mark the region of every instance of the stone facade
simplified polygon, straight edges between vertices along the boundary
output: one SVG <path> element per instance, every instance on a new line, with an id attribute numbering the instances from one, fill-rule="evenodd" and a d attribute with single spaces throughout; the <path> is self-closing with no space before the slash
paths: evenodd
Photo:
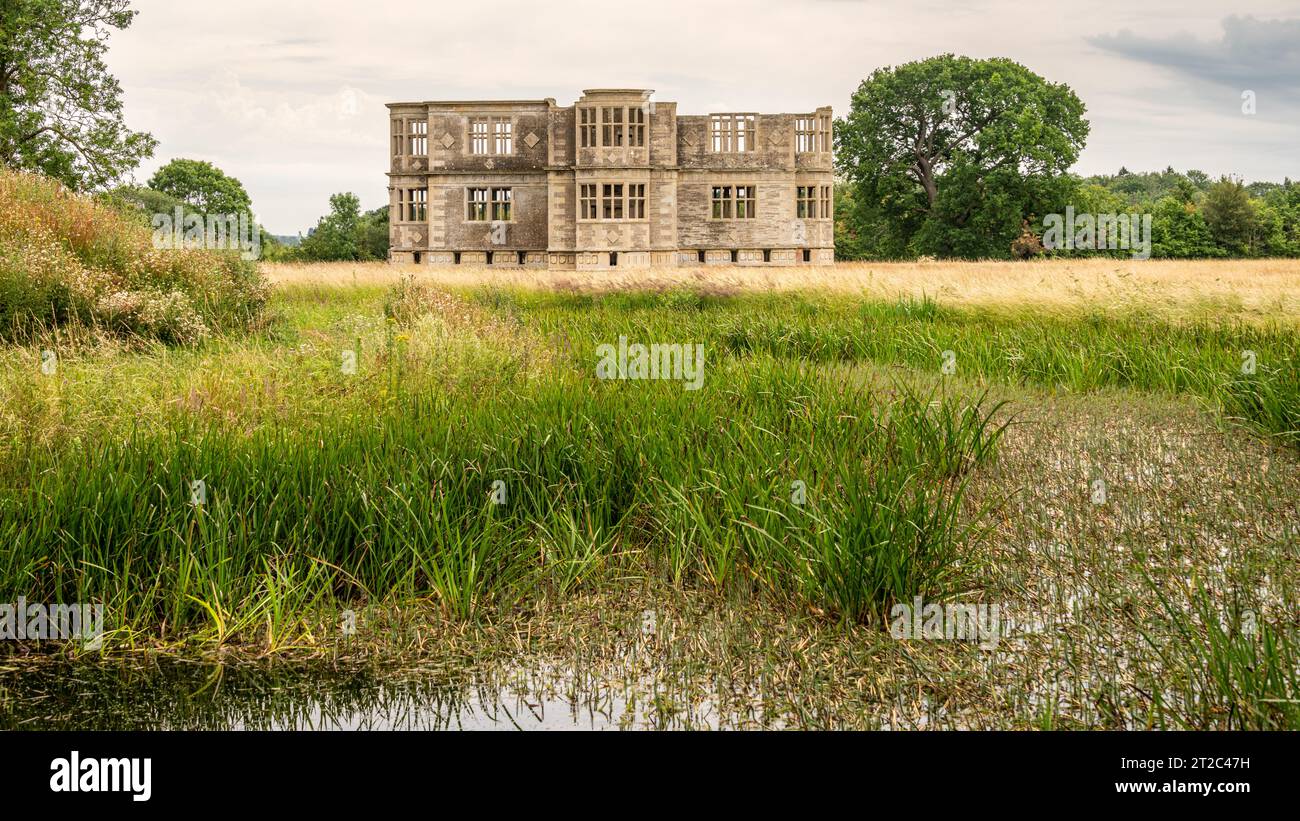
<path id="1" fill-rule="evenodd" d="M 570 107 L 557 106 L 554 100 L 390 103 L 390 261 L 397 263 L 485 265 L 589 270 L 710 264 L 765 265 L 829 264 L 833 262 L 833 175 L 830 107 L 803 114 L 725 113 L 679 117 L 675 103 L 653 101 L 649 89 L 592 89 Z"/>

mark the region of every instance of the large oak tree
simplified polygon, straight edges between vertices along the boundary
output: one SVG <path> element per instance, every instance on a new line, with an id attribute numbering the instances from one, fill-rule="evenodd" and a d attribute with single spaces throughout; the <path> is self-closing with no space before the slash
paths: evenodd
<path id="1" fill-rule="evenodd" d="M 1089 132 L 1083 104 L 1067 85 L 1051 83 L 1009 59 L 973 59 L 949 54 L 876 71 L 854 92 L 848 116 L 836 124 L 837 163 L 842 174 L 854 187 L 855 210 L 846 217 L 860 221 L 859 231 L 889 235 L 873 243 L 893 254 L 930 254 L 965 257 L 1005 257 L 1024 220 L 1060 205 L 1074 182 L 1066 173 L 1077 159 Z"/>
<path id="2" fill-rule="evenodd" d="M 104 188 L 122 178 L 153 152 L 156 142 L 150 134 L 129 131 L 123 120 L 121 88 L 103 61 L 110 33 L 128 27 L 135 13 L 128 8 L 130 0 L 0 0 L 0 162 L 10 167 L 43 173 L 79 190 Z"/>

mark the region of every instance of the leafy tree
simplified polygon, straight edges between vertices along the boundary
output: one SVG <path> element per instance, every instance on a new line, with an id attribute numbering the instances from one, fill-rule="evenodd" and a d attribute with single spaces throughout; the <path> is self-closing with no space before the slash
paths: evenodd
<path id="1" fill-rule="evenodd" d="M 164 193 L 204 214 L 236 214 L 251 212 L 251 199 L 240 181 L 227 175 L 209 162 L 187 159 L 174 159 L 159 169 L 149 180 L 148 188 Z"/>
<path id="2" fill-rule="evenodd" d="M 358 239 L 359 258 L 367 260 L 388 260 L 390 240 L 389 209 L 386 205 L 363 214 L 360 221 Z"/>
<path id="3" fill-rule="evenodd" d="M 77 190 L 100 189 L 120 180 L 154 152 L 157 142 L 150 134 L 130 131 L 124 124 L 121 87 L 102 61 L 110 32 L 127 28 L 136 13 L 128 9 L 129 0 L 0 0 L 0 163 L 14 168 L 46 174 Z"/>
<path id="4" fill-rule="evenodd" d="M 1208 226 L 1192 201 L 1172 195 L 1162 198 L 1153 208 L 1152 241 L 1152 252 L 1154 257 L 1171 258 L 1198 258 L 1223 256 L 1224 252 L 1215 242 Z"/>
<path id="5" fill-rule="evenodd" d="M 362 259 L 358 241 L 361 220 L 359 198 L 353 193 L 338 193 L 330 197 L 330 213 L 322 217 L 315 228 L 300 244 L 300 254 L 302 258 L 313 261 L 352 261 Z"/>
<path id="6" fill-rule="evenodd" d="M 1082 103 L 1066 85 L 1050 83 L 1019 64 L 1007 59 L 978 60 L 949 54 L 876 71 L 855 91 L 848 116 L 837 123 L 836 141 L 840 171 L 855 188 L 854 199 L 868 204 L 888 224 L 892 242 L 905 244 L 911 252 L 964 257 L 1007 256 L 1027 217 L 1057 210 L 1067 200 L 1074 182 L 1064 174 L 1076 160 L 1089 132 Z"/>
<path id="7" fill-rule="evenodd" d="M 1243 255 L 1250 253 L 1257 234 L 1256 214 L 1248 191 L 1240 181 L 1223 177 L 1207 191 L 1202 208 L 1204 218 L 1216 243 L 1230 254 Z"/>

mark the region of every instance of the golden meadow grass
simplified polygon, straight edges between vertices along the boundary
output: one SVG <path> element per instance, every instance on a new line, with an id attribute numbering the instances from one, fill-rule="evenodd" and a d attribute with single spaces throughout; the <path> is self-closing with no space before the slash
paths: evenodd
<path id="1" fill-rule="evenodd" d="M 1294 323 L 1300 320 L 1300 260 L 1133 260 L 1092 258 L 1012 262 L 848 262 L 829 267 L 756 268 L 717 266 L 619 272 L 582 272 L 451 266 L 392 266 L 382 263 L 265 264 L 262 269 L 273 284 L 392 285 L 405 275 L 452 288 L 499 287 L 587 292 L 628 289 L 657 290 L 687 288 L 719 293 L 808 290 L 888 300 L 930 297 L 947 305 L 1018 309 L 1030 307 L 1053 311 L 1148 312 L 1164 317 Z"/>
<path id="2" fill-rule="evenodd" d="M 308 659 L 375 656 L 401 668 L 448 651 L 467 663 L 517 652 L 613 662 L 624 626 L 652 606 L 671 632 L 640 661 L 661 674 L 690 657 L 704 674 L 767 681 L 781 692 L 773 719 L 792 726 L 1294 726 L 1297 546 L 1300 463 L 1289 440 L 1296 414 L 1294 263 L 1272 262 L 1255 283 L 1235 263 L 1165 264 L 1092 261 L 1083 264 L 859 266 L 784 271 L 672 271 L 638 275 L 633 289 L 586 275 L 349 266 L 263 266 L 274 282 L 267 327 L 250 335 L 224 334 L 191 348 L 109 341 L 66 349 L 53 379 L 38 369 L 40 342 L 2 351 L 0 539 L 16 547 L 0 556 L 1 597 L 102 597 L 115 620 L 107 652 L 226 653 Z M 990 651 L 965 642 L 897 642 L 887 630 L 891 606 L 919 594 L 932 601 L 1000 603 L 1022 629 Z M 595 347 L 622 335 L 645 342 L 704 343 L 707 375 L 698 393 L 674 383 L 595 380 Z M 363 613 L 361 639 L 345 643 L 336 628 L 343 607 Z M 206 505 L 188 504 L 193 479 L 206 481 Z M 357 374 L 341 373 L 342 351 L 357 352 Z M 1258 370 L 1242 374 L 1242 350 L 1255 352 Z M 503 482 L 507 504 L 493 505 L 494 481 Z M 1098 478 L 1109 492 L 1103 505 L 1091 500 Z M 944 351 L 953 351 L 956 374 L 943 375 Z M 794 482 L 804 483 L 806 503 L 793 503 Z"/>

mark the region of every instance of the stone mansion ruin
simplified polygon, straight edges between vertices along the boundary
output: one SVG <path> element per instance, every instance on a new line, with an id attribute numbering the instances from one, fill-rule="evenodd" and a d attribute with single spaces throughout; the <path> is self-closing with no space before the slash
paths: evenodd
<path id="1" fill-rule="evenodd" d="M 581 270 L 707 264 L 772 265 L 830 264 L 833 260 L 831 108 L 796 114 L 720 113 L 679 117 L 675 103 L 652 101 L 649 89 L 590 89 L 571 107 L 556 106 L 556 100 L 390 103 L 391 167 L 389 174 L 391 263 L 500 265 Z"/>

